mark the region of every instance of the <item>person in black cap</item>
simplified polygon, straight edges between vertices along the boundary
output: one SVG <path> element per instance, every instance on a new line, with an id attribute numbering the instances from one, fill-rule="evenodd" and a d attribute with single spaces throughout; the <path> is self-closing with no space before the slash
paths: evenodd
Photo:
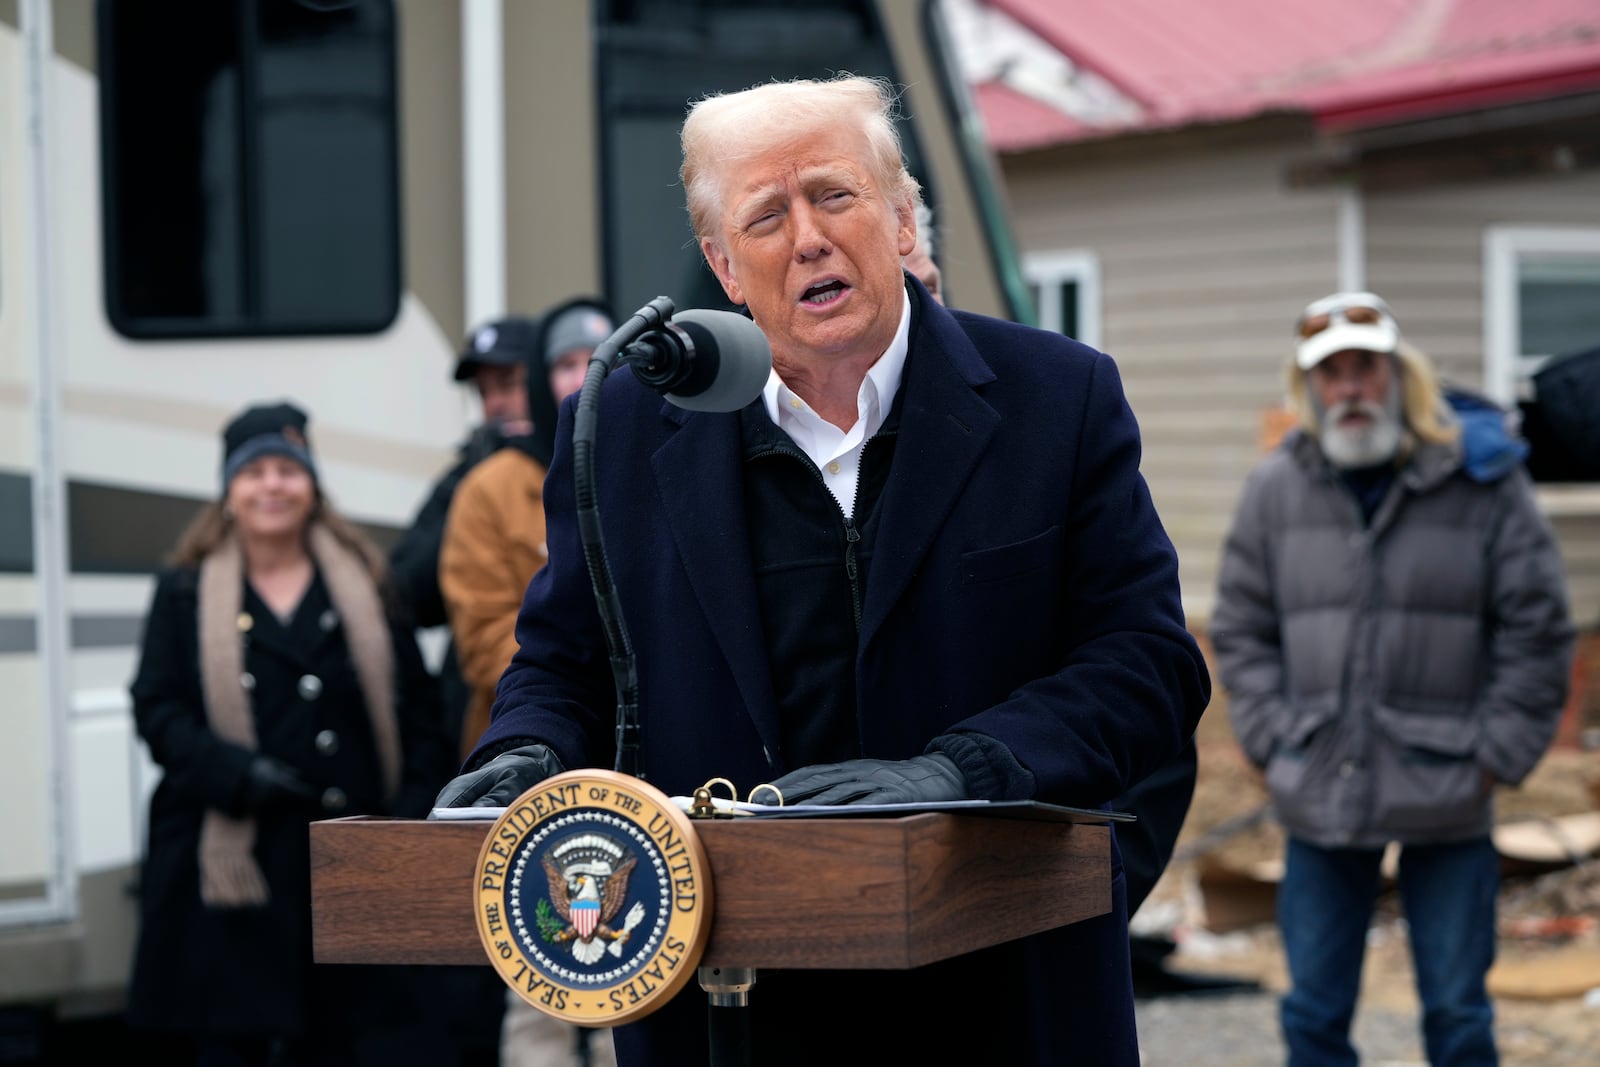
<path id="1" fill-rule="evenodd" d="M 438 725 L 437 693 L 426 674 L 412 628 L 387 588 L 382 552 L 335 509 L 321 488 L 302 409 L 283 402 L 250 407 L 228 423 L 223 435 L 222 493 L 193 519 L 158 578 L 131 693 L 135 723 L 162 775 L 151 799 L 139 895 L 141 924 L 126 1015 L 131 1027 L 177 1044 L 161 1061 L 234 1064 L 450 1062 L 446 1036 L 422 1007 L 421 976 L 406 968 L 350 968 L 313 965 L 307 825 L 316 819 L 359 814 L 422 817 L 453 754 Z"/>
<path id="2" fill-rule="evenodd" d="M 399 594 L 410 608 L 416 626 L 425 630 L 447 625 L 448 618 L 439 580 L 440 552 L 448 513 L 456 492 L 469 471 L 506 446 L 527 439 L 533 428 L 528 409 L 527 367 L 534 361 L 539 324 L 535 318 L 513 315 L 487 320 L 468 334 L 457 357 L 451 380 L 472 386 L 479 400 L 483 421 L 459 444 L 455 461 L 436 482 L 403 535 L 390 551 L 389 563 Z M 439 968 L 444 990 L 440 1011 L 451 1020 L 458 1045 L 476 1062 L 497 1063 L 501 1018 L 498 976 L 482 967 Z M 448 639 L 437 672 L 443 728 L 452 740 L 460 735 L 472 692 L 462 674 L 456 643 Z"/>
<path id="3" fill-rule="evenodd" d="M 447 514 L 456 491 L 468 471 L 506 445 L 530 434 L 526 373 L 537 339 L 538 322 L 523 316 L 508 316 L 484 323 L 468 335 L 455 365 L 452 380 L 473 385 L 481 404 L 483 421 L 459 446 L 456 460 L 435 484 L 404 534 L 391 550 L 389 562 L 398 589 L 421 629 L 443 626 L 448 620 L 438 578 L 439 556 Z M 447 732 L 459 732 L 471 693 L 461 675 L 454 643 L 448 643 L 438 675 Z"/>
<path id="4" fill-rule="evenodd" d="M 458 358 L 453 377 L 456 382 L 471 382 L 479 396 L 485 424 L 499 428 L 505 437 L 526 434 L 529 428 L 526 400 L 526 364 L 537 340 L 537 322 L 524 316 L 510 316 L 488 322 L 475 330 Z"/>
<path id="5" fill-rule="evenodd" d="M 529 581 L 547 560 L 542 486 L 554 447 L 558 405 L 581 388 L 591 354 L 615 329 L 611 314 L 599 300 L 577 297 L 553 308 L 541 318 L 527 366 L 527 405 L 533 431 L 484 461 L 465 476 L 451 505 L 440 555 L 440 580 L 461 668 L 473 692 L 460 737 L 463 755 L 472 750 L 487 725 L 497 682 L 516 648 L 515 623 Z M 547 1067 L 562 1061 L 600 1067 L 615 1063 L 610 1034 L 573 1027 L 536 1010 L 511 991 L 506 991 L 500 1060 L 509 1067 Z"/>
<path id="6" fill-rule="evenodd" d="M 615 329 L 609 310 L 598 300 L 577 297 L 552 309 L 540 318 L 527 351 L 525 406 L 532 423 L 532 431 L 474 468 L 463 478 L 450 507 L 440 551 L 439 580 L 461 669 L 472 692 L 461 730 L 462 752 L 471 751 L 487 723 L 495 686 L 517 643 L 512 629 L 527 583 L 547 558 L 541 488 L 554 446 L 558 404 L 581 387 L 590 353 Z"/>

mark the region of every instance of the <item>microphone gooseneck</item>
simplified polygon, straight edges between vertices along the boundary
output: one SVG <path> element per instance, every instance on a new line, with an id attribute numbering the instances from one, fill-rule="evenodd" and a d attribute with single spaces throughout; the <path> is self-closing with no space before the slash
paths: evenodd
<path id="1" fill-rule="evenodd" d="M 764 334 L 753 321 L 737 313 L 695 308 L 676 314 L 671 299 L 660 295 L 636 312 L 593 351 L 574 411 L 573 444 L 575 506 L 581 541 L 607 643 L 617 698 L 615 771 L 644 780 L 642 725 L 639 714 L 636 659 L 606 556 L 594 480 L 594 452 L 598 422 L 597 407 L 604 380 L 618 360 L 629 364 L 640 381 L 685 409 L 710 412 L 735 412 L 759 397 L 771 371 L 771 350 Z"/>
<path id="2" fill-rule="evenodd" d="M 606 640 L 617 695 L 615 771 L 644 780 L 642 725 L 639 718 L 636 659 L 606 557 L 594 481 L 594 449 L 597 432 L 597 411 L 600 389 L 624 346 L 670 319 L 675 311 L 671 299 L 659 295 L 627 320 L 592 352 L 574 413 L 573 446 L 575 506 L 580 538 Z"/>

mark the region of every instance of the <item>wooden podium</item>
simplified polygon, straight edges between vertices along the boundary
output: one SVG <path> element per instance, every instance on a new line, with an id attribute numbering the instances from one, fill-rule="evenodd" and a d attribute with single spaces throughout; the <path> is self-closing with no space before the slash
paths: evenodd
<path id="1" fill-rule="evenodd" d="M 897 817 L 719 818 L 694 822 L 710 863 L 715 900 L 710 936 L 700 967 L 745 969 L 908 969 L 1111 911 L 1110 826 L 1107 822 L 1000 818 L 965 812 L 912 814 Z M 474 866 L 491 822 L 406 820 L 354 817 L 311 824 L 314 953 L 317 962 L 381 964 L 489 964 L 474 921 Z"/>

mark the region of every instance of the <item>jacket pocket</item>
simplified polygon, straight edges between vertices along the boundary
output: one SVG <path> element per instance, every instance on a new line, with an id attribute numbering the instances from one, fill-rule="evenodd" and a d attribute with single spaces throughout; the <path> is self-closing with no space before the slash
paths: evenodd
<path id="1" fill-rule="evenodd" d="M 1443 714 L 1378 705 L 1373 712 L 1375 725 L 1373 822 L 1377 829 L 1388 831 L 1427 831 L 1463 828 L 1487 812 L 1482 773 L 1475 758 L 1479 738 L 1476 723 L 1463 712 Z"/>
<path id="2" fill-rule="evenodd" d="M 1266 767 L 1266 782 L 1276 816 L 1286 828 L 1303 831 L 1327 828 L 1332 823 L 1331 800 L 1327 786 L 1337 762 L 1339 739 L 1344 736 L 1334 722 L 1338 709 L 1336 694 L 1327 694 L 1295 704 L 1277 737 Z"/>
<path id="3" fill-rule="evenodd" d="M 960 556 L 961 578 L 964 585 L 999 581 L 1031 573 L 1058 564 L 1062 544 L 1059 526 L 1053 526 L 1041 533 L 1022 541 L 1007 545 L 965 552 Z"/>
<path id="4" fill-rule="evenodd" d="M 1052 527 L 1038 534 L 1010 544 L 963 552 L 959 557 L 960 585 L 951 598 L 941 600 L 964 622 L 961 655 L 975 672 L 970 681 L 995 689 L 983 702 L 992 703 L 1023 682 L 1059 670 L 1062 653 L 1058 647 L 1064 614 L 1070 601 L 1062 594 L 1062 543 L 1059 527 Z M 942 670 L 963 669 L 947 663 Z"/>
<path id="5" fill-rule="evenodd" d="M 1287 754 L 1303 754 L 1309 747 L 1316 736 L 1334 717 L 1337 711 L 1337 696 L 1330 693 L 1295 703 L 1277 739 L 1277 749 Z"/>

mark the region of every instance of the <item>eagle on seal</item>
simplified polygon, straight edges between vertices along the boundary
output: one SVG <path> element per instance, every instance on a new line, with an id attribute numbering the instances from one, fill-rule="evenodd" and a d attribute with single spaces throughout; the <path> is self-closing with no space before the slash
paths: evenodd
<path id="1" fill-rule="evenodd" d="M 572 941 L 572 953 L 579 962 L 587 964 L 600 960 L 609 941 L 615 953 L 617 944 L 625 940 L 638 919 L 630 914 L 631 921 L 619 930 L 611 926 L 627 897 L 628 879 L 638 860 L 630 855 L 612 870 L 609 864 L 594 862 L 577 863 L 563 869 L 548 853 L 541 861 L 548 881 L 551 902 L 566 927 L 553 938 L 557 944 Z"/>

